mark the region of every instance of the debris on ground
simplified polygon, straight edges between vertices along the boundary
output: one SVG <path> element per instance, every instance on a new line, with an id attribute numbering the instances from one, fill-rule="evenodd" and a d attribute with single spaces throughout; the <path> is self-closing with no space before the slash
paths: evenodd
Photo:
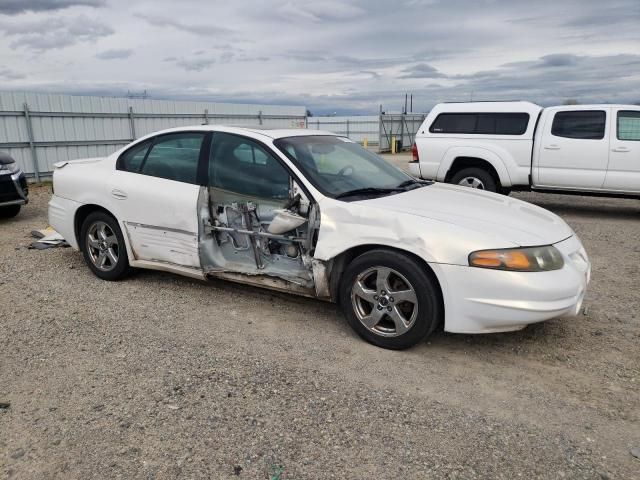
<path id="1" fill-rule="evenodd" d="M 0 412 L 5 411 L 9 409 L 11 405 L 10 402 L 6 402 L 0 401 Z"/>
<path id="2" fill-rule="evenodd" d="M 29 247 L 31 249 L 40 249 L 38 250 L 60 247 L 68 247 L 70 246 L 61 235 L 49 226 L 42 230 L 33 230 L 31 233 L 31 237 L 39 239 L 35 242 L 32 242 Z"/>
<path id="3" fill-rule="evenodd" d="M 640 447 L 635 447 L 637 448 L 631 448 L 630 451 L 631 455 L 639 459 L 640 459 Z"/>

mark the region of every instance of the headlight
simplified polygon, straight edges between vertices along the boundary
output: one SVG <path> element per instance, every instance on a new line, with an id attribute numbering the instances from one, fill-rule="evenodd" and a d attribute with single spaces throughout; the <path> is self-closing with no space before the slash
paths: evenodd
<path id="1" fill-rule="evenodd" d="M 562 268 L 564 264 L 563 258 L 560 252 L 553 246 L 542 246 L 538 247 L 530 247 L 510 249 L 487 250 L 472 252 L 469 256 L 469 265 L 474 267 L 513 271 L 534 272 L 557 270 Z"/>

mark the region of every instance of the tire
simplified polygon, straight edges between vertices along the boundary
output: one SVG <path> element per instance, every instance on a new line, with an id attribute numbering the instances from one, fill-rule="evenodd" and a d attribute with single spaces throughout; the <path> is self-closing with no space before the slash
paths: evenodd
<path id="1" fill-rule="evenodd" d="M 115 218 L 101 210 L 89 214 L 83 222 L 81 228 L 79 242 L 85 261 L 94 274 L 101 279 L 111 281 L 119 280 L 129 275 L 130 269 L 123 235 Z"/>
<path id="2" fill-rule="evenodd" d="M 466 168 L 461 170 L 452 176 L 450 183 L 454 184 L 461 185 L 493 192 L 498 192 L 498 186 L 495 180 L 491 174 L 482 168 L 472 167 L 470 168 Z"/>
<path id="3" fill-rule="evenodd" d="M 434 275 L 410 256 L 392 250 L 376 249 L 365 253 L 357 257 L 347 267 L 340 282 L 339 300 L 347 321 L 359 336 L 370 343 L 383 348 L 397 350 L 409 348 L 422 341 L 441 323 L 443 310 L 440 288 Z"/>
<path id="4" fill-rule="evenodd" d="M 21 205 L 12 205 L 4 207 L 0 207 L 0 218 L 12 218 L 16 216 L 17 216 L 21 209 Z"/>

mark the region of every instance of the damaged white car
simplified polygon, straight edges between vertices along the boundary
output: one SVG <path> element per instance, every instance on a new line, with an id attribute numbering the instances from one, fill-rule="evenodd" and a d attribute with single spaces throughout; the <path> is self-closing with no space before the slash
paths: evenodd
<path id="1" fill-rule="evenodd" d="M 305 130 L 268 130 L 210 126 L 177 128 L 148 135 L 107 157 L 57 163 L 54 175 L 54 194 L 49 205 L 49 222 L 75 248 L 81 250 L 90 269 L 103 280 L 118 280 L 133 267 L 164 270 L 203 279 L 215 277 L 340 303 L 351 326 L 364 339 L 384 348 L 403 349 L 420 342 L 442 322 L 448 332 L 475 333 L 514 331 L 531 323 L 579 312 L 590 274 L 590 263 L 578 237 L 564 221 L 548 211 L 515 199 L 462 187 L 416 180 L 348 139 L 325 132 Z"/>

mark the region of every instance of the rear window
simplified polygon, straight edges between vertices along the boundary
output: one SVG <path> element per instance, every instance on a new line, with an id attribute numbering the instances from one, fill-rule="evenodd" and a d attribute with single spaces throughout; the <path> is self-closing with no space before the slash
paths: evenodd
<path id="1" fill-rule="evenodd" d="M 617 138 L 620 140 L 640 141 L 640 111 L 619 111 L 617 117 Z"/>
<path id="2" fill-rule="evenodd" d="M 429 131 L 432 133 L 500 135 L 521 135 L 526 132 L 530 117 L 528 113 L 441 113 L 432 124 Z"/>
<path id="3" fill-rule="evenodd" d="M 554 117 L 551 132 L 553 136 L 577 139 L 603 139 L 605 132 L 606 115 L 605 111 L 599 111 L 580 110 L 576 111 L 569 111 L 557 112 Z"/>

